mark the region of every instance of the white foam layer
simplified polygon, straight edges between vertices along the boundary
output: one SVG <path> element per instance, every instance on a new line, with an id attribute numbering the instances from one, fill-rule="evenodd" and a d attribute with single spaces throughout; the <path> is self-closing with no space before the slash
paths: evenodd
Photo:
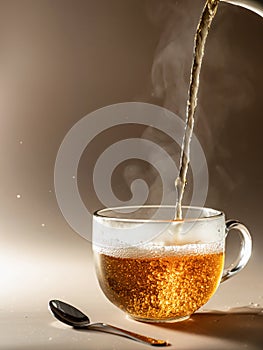
<path id="1" fill-rule="evenodd" d="M 224 244 L 223 240 L 218 242 L 206 243 L 198 243 L 181 245 L 171 246 L 163 246 L 151 244 L 145 244 L 140 246 L 132 247 L 127 247 L 123 246 L 116 249 L 112 248 L 95 246 L 93 248 L 94 252 L 111 256 L 119 258 L 133 258 L 164 257 L 178 255 L 176 256 L 189 255 L 200 255 L 216 253 L 224 252 Z"/>
<path id="2" fill-rule="evenodd" d="M 172 222 L 168 221 L 154 222 L 140 222 L 136 223 L 130 222 L 113 222 L 99 218 L 95 218 L 93 222 L 93 245 L 103 247 L 107 246 L 112 248 L 133 247 L 147 248 L 147 244 L 162 246 L 173 246 L 190 245 L 194 243 L 203 243 L 220 242 L 225 239 L 225 223 L 223 215 L 212 219 L 207 218 L 202 220 L 193 220 L 181 222 Z"/>

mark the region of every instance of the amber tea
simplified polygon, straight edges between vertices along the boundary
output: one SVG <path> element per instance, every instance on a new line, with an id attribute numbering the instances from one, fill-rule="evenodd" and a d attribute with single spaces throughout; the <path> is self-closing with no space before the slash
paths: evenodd
<path id="1" fill-rule="evenodd" d="M 98 270 L 97 274 L 100 285 L 104 293 L 110 301 L 133 317 L 150 321 L 159 320 L 166 320 L 187 317 L 197 310 L 209 300 L 216 290 L 221 278 L 224 262 L 223 246 L 219 244 L 200 244 L 193 247 L 191 245 L 184 247 L 169 247 L 162 249 L 160 253 L 153 247 L 153 252 L 149 253 L 147 250 L 137 249 L 127 249 L 119 250 L 110 254 L 96 253 L 97 265 Z"/>

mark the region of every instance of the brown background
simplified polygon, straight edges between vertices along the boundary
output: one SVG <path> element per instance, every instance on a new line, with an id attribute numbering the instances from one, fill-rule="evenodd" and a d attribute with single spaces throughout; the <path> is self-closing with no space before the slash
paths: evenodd
<path id="1" fill-rule="evenodd" d="M 90 251 L 90 244 L 73 232 L 64 219 L 56 203 L 53 181 L 54 164 L 58 149 L 67 131 L 80 119 L 91 111 L 114 103 L 130 101 L 143 101 L 163 105 L 183 116 L 187 93 L 194 31 L 204 1 L 183 1 L 101 0 L 97 1 L 49 0 L 9 0 L 0 2 L 0 108 L 1 124 L 0 133 L 1 185 L 0 189 L 1 207 L 1 256 L 5 267 L 12 259 L 14 266 L 30 256 L 33 264 L 55 257 L 69 256 Z M 209 193 L 206 205 L 224 210 L 228 217 L 240 219 L 249 226 L 254 240 L 254 258 L 261 256 L 262 244 L 261 219 L 263 187 L 262 172 L 262 152 L 263 146 L 262 125 L 262 52 L 263 20 L 251 12 L 222 3 L 220 7 L 209 36 L 202 74 L 195 132 L 198 136 L 206 154 L 210 173 Z M 86 188 L 85 200 L 92 210 L 97 209 L 98 203 L 95 199 L 90 203 Z M 165 47 L 172 41 L 172 54 L 166 55 Z M 131 130 L 131 136 L 136 135 L 137 130 Z M 114 134 L 106 137 L 114 139 Z"/>

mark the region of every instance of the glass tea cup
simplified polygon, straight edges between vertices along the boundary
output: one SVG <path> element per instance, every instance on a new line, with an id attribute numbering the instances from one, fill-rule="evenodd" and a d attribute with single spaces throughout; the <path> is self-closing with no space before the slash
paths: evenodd
<path id="1" fill-rule="evenodd" d="M 242 224 L 234 220 L 225 221 L 225 217 L 223 213 L 214 209 L 194 207 L 182 207 L 183 220 L 174 220 L 175 206 L 152 206 L 125 207 L 103 209 L 94 213 L 93 220 L 93 248 L 96 272 L 100 286 L 106 297 L 114 304 L 134 319 L 146 322 L 175 322 L 187 319 L 210 299 L 217 289 L 220 283 L 237 274 L 247 263 L 251 255 L 252 247 L 252 241 L 248 229 Z M 238 258 L 229 268 L 224 268 L 225 252 L 225 239 L 231 229 L 239 232 L 241 240 L 241 247 Z"/>

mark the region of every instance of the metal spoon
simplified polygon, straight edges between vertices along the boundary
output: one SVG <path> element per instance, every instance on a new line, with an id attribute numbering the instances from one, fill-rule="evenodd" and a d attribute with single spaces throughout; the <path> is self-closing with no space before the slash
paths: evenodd
<path id="1" fill-rule="evenodd" d="M 51 300 L 49 303 L 49 307 L 54 316 L 60 321 L 75 328 L 84 328 L 92 330 L 104 331 L 105 332 L 123 336 L 127 337 L 131 339 L 136 340 L 149 345 L 158 346 L 169 346 L 170 344 L 163 340 L 155 339 L 142 335 L 138 334 L 125 330 L 119 328 L 108 324 L 102 323 L 90 323 L 88 316 L 87 316 L 75 307 L 64 302 L 59 300 Z"/>

